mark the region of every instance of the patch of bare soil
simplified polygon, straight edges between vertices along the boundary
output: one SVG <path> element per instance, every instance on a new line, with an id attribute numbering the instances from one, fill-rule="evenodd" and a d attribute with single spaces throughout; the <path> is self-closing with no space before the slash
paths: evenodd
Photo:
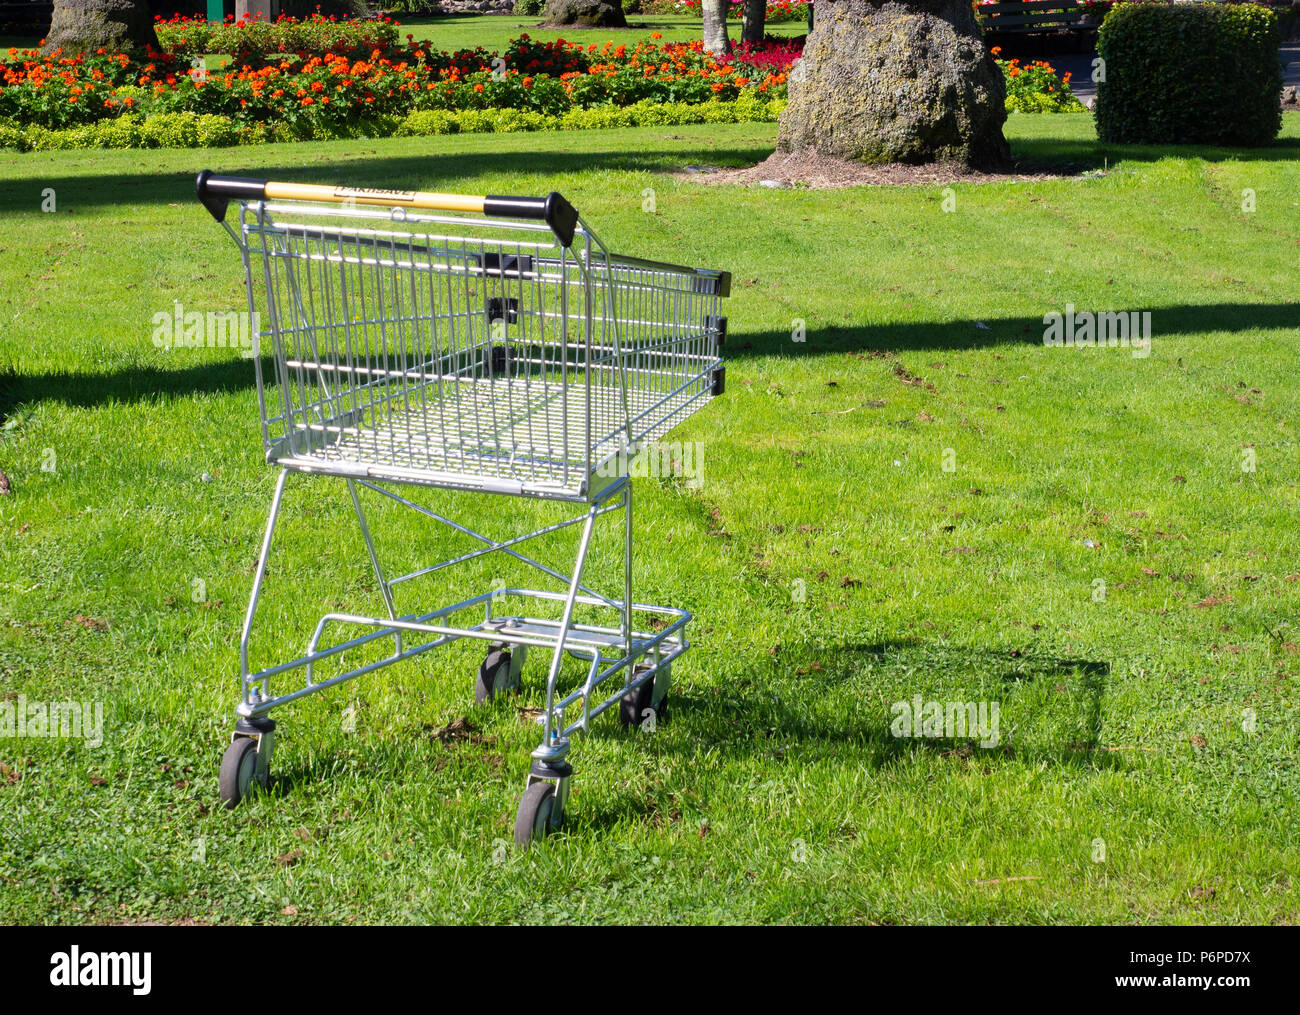
<path id="1" fill-rule="evenodd" d="M 1032 166 L 1016 164 L 1007 172 L 982 172 L 957 163 L 935 163 L 915 165 L 897 163 L 870 164 L 838 159 L 809 152 L 777 152 L 754 167 L 728 170 L 694 166 L 673 174 L 676 178 L 711 184 L 735 184 L 747 186 L 800 186 L 812 189 L 836 189 L 858 186 L 925 185 L 976 182 L 1029 181 L 1080 175 L 1085 170 L 1079 166 Z"/>

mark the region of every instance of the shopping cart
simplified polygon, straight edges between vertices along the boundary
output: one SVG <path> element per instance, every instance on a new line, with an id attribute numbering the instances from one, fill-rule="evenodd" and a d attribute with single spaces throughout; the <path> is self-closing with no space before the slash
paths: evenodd
<path id="1" fill-rule="evenodd" d="M 570 786 L 569 736 L 615 705 L 624 726 L 647 724 L 663 713 L 673 663 L 687 648 L 688 611 L 632 601 L 632 490 L 629 463 L 657 451 L 661 437 L 724 390 L 721 351 L 727 328 L 718 301 L 729 293 L 729 275 L 611 254 L 563 198 L 484 197 L 283 183 L 203 173 L 196 181 L 197 197 L 240 247 L 255 337 L 253 361 L 267 462 L 280 466 L 242 630 L 239 718 L 220 770 L 220 795 L 231 808 L 268 777 L 277 726 L 268 714 L 287 703 L 462 639 L 478 639 L 488 649 L 474 684 L 477 702 L 519 689 L 527 649 L 550 651 L 541 742 L 535 751 L 515 823 L 515 839 L 522 844 L 559 826 Z M 343 478 L 382 600 L 382 615 L 325 612 L 299 658 L 253 671 L 248 647 L 287 477 L 294 472 Z M 471 539 L 475 549 L 394 577 L 383 568 L 362 507 L 361 491 L 384 497 Z M 582 505 L 580 512 L 527 534 L 495 539 L 411 500 L 393 486 L 479 492 Z M 494 552 L 549 575 L 557 589 L 497 587 L 451 605 L 398 612 L 397 587 Z M 620 597 L 600 594 L 581 580 L 597 518 L 622 512 L 623 586 Z M 525 542 L 580 525 L 575 563 L 567 575 L 522 552 Z M 582 662 L 561 687 L 565 654 Z M 240 205 L 238 228 L 225 221 L 230 201 Z M 266 377 L 262 357 L 268 343 L 272 366 Z"/>

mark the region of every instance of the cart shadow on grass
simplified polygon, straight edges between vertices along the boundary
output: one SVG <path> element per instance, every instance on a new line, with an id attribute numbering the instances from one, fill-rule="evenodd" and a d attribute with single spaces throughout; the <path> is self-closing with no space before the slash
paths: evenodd
<path id="1" fill-rule="evenodd" d="M 796 771 L 802 759 L 833 757 L 875 772 L 923 757 L 942 758 L 963 770 L 970 764 L 993 770 L 1009 762 L 1027 762 L 1078 772 L 1126 769 L 1132 760 L 1102 746 L 1103 702 L 1112 671 L 1109 662 L 1021 650 L 1013 647 L 974 649 L 911 638 L 782 654 L 780 660 L 704 692 L 675 690 L 670 701 L 671 722 L 686 728 L 685 735 L 664 737 L 647 752 L 688 761 L 703 747 L 730 761 L 752 761 L 766 770 L 761 778 L 780 784 L 783 772 Z M 980 747 L 976 737 L 895 736 L 891 730 L 893 701 L 964 701 L 963 697 L 1002 699 L 1001 737 L 997 747 Z M 663 820 L 664 795 L 631 787 L 606 807 L 578 807 L 574 820 L 584 828 L 603 828 L 624 821 Z M 1041 701 L 1048 716 L 1026 713 Z M 610 732 L 603 735 L 635 738 L 646 734 Z M 801 683 L 790 692 L 789 678 L 793 673 Z M 1020 710 L 1005 708 L 1015 699 L 1020 699 Z M 773 686 L 786 689 L 774 697 Z"/>
<path id="2" fill-rule="evenodd" d="M 735 761 L 756 763 L 765 782 L 778 784 L 805 761 L 833 758 L 875 772 L 929 757 L 943 759 L 963 771 L 972 763 L 993 770 L 1006 763 L 1027 762 L 1078 772 L 1125 769 L 1132 760 L 1102 747 L 1103 702 L 1111 673 L 1110 663 L 1005 647 L 976 649 L 905 637 L 897 640 L 794 650 L 750 667 L 734 678 L 702 689 L 675 684 L 669 700 L 669 724 L 658 731 L 622 730 L 611 715 L 594 720 L 590 731 L 574 743 L 579 782 L 600 777 L 600 761 L 584 762 L 583 739 L 619 741 L 662 760 L 691 764 L 703 748 L 719 756 L 722 764 Z M 1043 699 L 1056 721 L 1024 728 L 1025 707 L 1002 720 L 998 745 L 981 748 L 977 733 L 967 737 L 894 736 L 891 703 L 919 696 L 926 701 L 1002 700 L 1004 711 L 1016 698 L 1028 709 Z M 570 828 L 596 831 L 627 821 L 659 821 L 672 791 L 646 789 L 635 782 L 602 806 L 589 798 L 574 803 Z M 490 726 L 470 708 L 465 711 L 470 725 L 453 739 L 459 748 L 441 755 L 437 765 L 498 773 L 508 785 L 514 768 L 492 744 Z M 336 762 L 324 757 L 309 763 L 289 756 L 273 767 L 267 791 L 274 798 L 291 798 L 307 786 L 329 784 Z M 382 766 L 389 745 L 379 742 L 351 747 L 362 767 Z"/>

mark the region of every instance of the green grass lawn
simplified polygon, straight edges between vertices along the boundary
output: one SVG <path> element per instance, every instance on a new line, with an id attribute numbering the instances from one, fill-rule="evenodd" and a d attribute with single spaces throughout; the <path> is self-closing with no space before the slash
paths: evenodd
<path id="1" fill-rule="evenodd" d="M 687 164 L 747 165 L 771 151 L 772 124 L 283 145 L 225 151 L 65 152 L 0 158 L 0 466 L 12 487 L 0 500 L 0 696 L 103 701 L 105 742 L 0 738 L 0 921 L 251 921 L 1297 922 L 1297 798 L 1300 398 L 1297 386 L 1300 116 L 1290 112 L 1276 148 L 1243 152 L 1102 148 L 1087 116 L 1011 117 L 1007 130 L 1017 157 L 1109 168 L 1104 175 L 958 187 L 949 213 L 940 187 L 817 191 L 704 187 L 666 174 Z M 231 813 L 218 807 L 215 770 L 230 733 L 238 686 L 237 637 L 275 473 L 262 462 L 252 365 L 229 350 L 156 350 L 150 319 L 173 308 L 240 309 L 242 275 L 234 246 L 193 199 L 193 174 L 206 167 L 305 180 L 485 193 L 564 192 L 616 250 L 733 271 L 727 392 L 673 436 L 705 443 L 704 487 L 637 481 L 637 598 L 694 610 L 693 648 L 675 668 L 672 724 L 626 735 L 611 718 L 574 744 L 575 785 L 565 832 L 524 853 L 505 847 L 536 731 L 516 707 L 539 705 L 544 666 L 532 660 L 521 699 L 472 705 L 477 651 L 457 645 L 281 711 L 273 790 Z M 296 653 L 325 609 L 377 610 L 378 597 L 342 484 L 293 476 L 263 603 L 254 666 Z M 1001 745 L 892 737 L 892 702 L 998 701 Z M 1078 309 L 1151 311 L 1153 350 L 1044 348 L 1044 313 Z M 382 555 L 408 569 L 463 545 L 375 504 L 371 519 Z M 425 501 L 501 534 L 550 515 L 538 504 L 427 494 Z M 493 560 L 399 596 L 399 610 L 428 606 L 515 575 Z M 620 564 L 612 533 L 598 541 L 593 579 L 613 585 Z M 473 738 L 443 742 L 435 731 L 468 714 Z M 573 543 L 557 536 L 545 555 L 560 562 Z M 644 189 L 656 190 L 657 214 L 641 211 Z"/>
<path id="2" fill-rule="evenodd" d="M 401 35 L 411 34 L 417 40 L 447 51 L 481 46 L 489 50 L 502 50 L 510 40 L 525 32 L 535 39 L 548 40 L 562 38 L 587 44 L 602 43 L 609 39 L 632 45 L 658 32 L 666 42 L 689 41 L 702 38 L 702 21 L 695 17 L 667 15 L 632 15 L 626 30 L 568 28 L 563 30 L 547 30 L 537 28 L 545 20 L 541 16 L 531 18 L 515 15 L 477 15 L 395 18 L 402 26 Z M 769 25 L 766 32 L 777 37 L 803 35 L 808 30 L 805 22 L 796 21 Z M 22 48 L 36 46 L 35 38 L 0 36 L 0 50 L 15 46 Z M 729 29 L 733 40 L 739 40 L 739 22 Z"/>
<path id="3" fill-rule="evenodd" d="M 663 42 L 693 41 L 702 38 L 702 21 L 697 17 L 668 15 L 629 15 L 627 30 L 565 28 L 560 30 L 539 29 L 545 18 L 535 17 L 488 15 L 451 15 L 425 18 L 397 18 L 402 24 L 402 32 L 443 50 L 452 50 L 482 46 L 489 50 L 502 50 L 511 39 L 523 33 L 540 40 L 564 39 L 586 45 L 612 40 L 632 46 L 637 42 L 649 39 L 652 33 L 661 33 Z M 768 25 L 768 34 L 787 37 L 806 34 L 807 22 L 795 21 Z M 733 41 L 739 41 L 740 25 L 736 22 L 728 26 Z"/>

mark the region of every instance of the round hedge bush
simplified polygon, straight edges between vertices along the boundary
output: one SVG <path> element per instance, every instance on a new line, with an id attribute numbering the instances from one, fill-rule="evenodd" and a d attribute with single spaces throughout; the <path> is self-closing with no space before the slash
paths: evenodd
<path id="1" fill-rule="evenodd" d="M 1096 120 L 1099 138 L 1106 142 L 1160 144 L 1203 144 L 1252 147 L 1272 144 L 1281 127 L 1280 97 L 1282 80 L 1279 58 L 1280 36 L 1275 13 L 1255 4 L 1187 3 L 1133 3 L 1114 6 L 1099 29 L 1098 54 L 1104 62 L 1104 80 L 1098 82 Z"/>

